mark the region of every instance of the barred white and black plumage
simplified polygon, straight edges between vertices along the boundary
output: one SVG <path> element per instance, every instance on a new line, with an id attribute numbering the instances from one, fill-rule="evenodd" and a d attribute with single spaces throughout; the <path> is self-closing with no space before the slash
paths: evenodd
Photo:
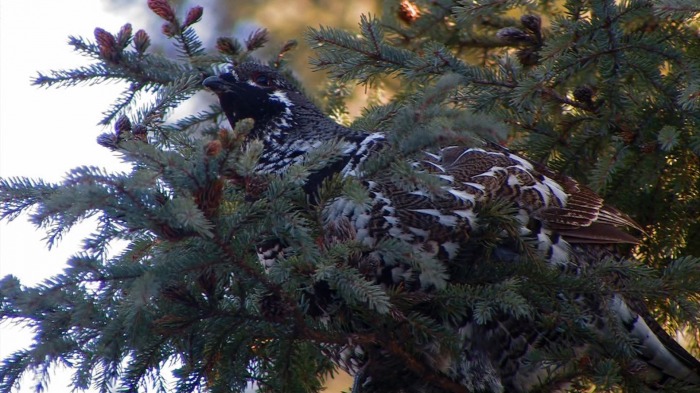
<path id="1" fill-rule="evenodd" d="M 448 262 L 455 260 L 470 237 L 480 230 L 480 218 L 475 206 L 494 201 L 509 201 L 518 211 L 519 235 L 534 239 L 543 257 L 553 268 L 576 271 L 607 258 L 621 258 L 610 246 L 617 244 L 638 242 L 627 230 L 640 228 L 628 216 L 605 204 L 602 198 L 574 180 L 537 165 L 504 149 L 479 147 L 449 146 L 428 152 L 411 163 L 415 171 L 439 178 L 439 189 L 428 191 L 397 184 L 389 176 L 378 174 L 370 178 L 360 173 L 361 165 L 374 153 L 381 151 L 386 142 L 383 134 L 358 132 L 339 125 L 327 117 L 275 70 L 252 61 L 234 67 L 231 72 L 207 78 L 203 83 L 218 95 L 224 112 L 233 126 L 240 119 L 253 118 L 256 123 L 249 137 L 263 141 L 264 149 L 256 169 L 260 173 L 284 173 L 290 166 L 301 162 L 306 154 L 327 142 L 339 141 L 343 157 L 310 176 L 304 188 L 310 194 L 314 193 L 322 181 L 336 173 L 360 177 L 372 200 L 368 206 L 340 197 L 323 207 L 328 232 L 372 246 L 384 239 L 392 238 L 410 244 L 414 250 Z M 537 390 L 547 383 L 550 388 L 565 384 L 576 371 L 559 369 L 528 361 L 527 355 L 545 340 L 558 340 L 556 332 L 539 331 L 526 322 L 508 318 L 482 325 L 466 321 L 454 329 L 463 342 L 464 350 L 459 359 L 436 359 L 434 368 L 469 391 L 490 392 L 527 392 Z M 650 389 L 661 388 L 669 380 L 700 387 L 700 363 L 675 342 L 648 314 L 641 304 L 614 294 L 605 300 L 581 298 L 581 302 L 600 313 L 588 323 L 603 334 L 614 324 L 622 324 L 637 342 L 639 355 L 633 367 L 642 369 Z M 412 381 L 402 385 L 396 383 L 400 370 L 391 372 L 374 356 L 371 364 L 365 347 L 348 345 L 340 361 L 347 370 L 357 374 L 355 392 L 376 391 L 425 392 L 441 390 L 430 386 L 430 381 Z M 401 264 L 388 265 L 377 261 L 359 267 L 368 278 L 387 285 L 409 284 L 421 289 L 421 273 Z M 281 248 L 278 244 L 260 250 L 261 260 L 269 266 Z M 588 349 L 586 343 L 571 343 L 582 359 Z M 608 321 L 604 308 L 614 312 L 618 321 Z M 517 260 L 517 253 L 514 249 L 500 258 Z"/>

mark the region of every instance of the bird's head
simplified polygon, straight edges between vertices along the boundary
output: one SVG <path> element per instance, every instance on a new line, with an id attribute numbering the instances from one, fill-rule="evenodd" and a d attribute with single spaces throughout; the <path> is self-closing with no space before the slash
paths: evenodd
<path id="1" fill-rule="evenodd" d="M 230 72 L 206 78 L 202 84 L 218 95 L 222 109 L 233 127 L 241 119 L 252 118 L 255 122 L 249 138 L 263 141 L 263 150 L 257 169 L 261 173 L 279 173 L 285 171 L 289 166 L 302 160 L 306 154 L 325 143 L 337 140 L 343 141 L 343 155 L 350 155 L 359 149 L 368 149 L 362 142 L 368 134 L 355 132 L 336 123 L 328 117 L 275 69 L 255 62 L 246 62 L 234 66 Z"/>
<path id="2" fill-rule="evenodd" d="M 267 130 L 272 132 L 292 128 L 295 122 L 293 109 L 295 102 L 303 99 L 302 95 L 274 69 L 255 62 L 246 62 L 233 67 L 229 72 L 206 78 L 202 84 L 214 92 L 219 98 L 222 109 L 233 127 L 238 120 L 250 118 L 256 122 L 253 131 L 255 137 L 262 137 L 261 133 Z"/>

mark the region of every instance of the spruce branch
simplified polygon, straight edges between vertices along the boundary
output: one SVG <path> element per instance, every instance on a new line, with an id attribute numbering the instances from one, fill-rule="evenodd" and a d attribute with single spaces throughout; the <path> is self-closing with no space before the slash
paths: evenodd
<path id="1" fill-rule="evenodd" d="M 25 214 L 46 231 L 51 245 L 85 217 L 96 216 L 99 224 L 61 274 L 29 289 L 10 276 L 0 281 L 2 321 L 24 321 L 37 329 L 34 347 L 14 353 L 0 364 L 0 391 L 9 392 L 24 373 L 39 372 L 37 386 L 44 389 L 51 364 L 71 363 L 75 388 L 138 390 L 148 383 L 165 392 L 162 374 L 169 363 L 178 360 L 176 391 L 243 391 L 248 381 L 256 381 L 263 392 L 281 390 L 318 391 L 320 378 L 347 343 L 380 349 L 401 371 L 443 391 L 464 392 L 468 389 L 432 365 L 430 356 L 459 353 L 452 329 L 472 317 L 479 328 L 504 316 L 540 324 L 536 327 L 599 344 L 615 355 L 592 354 L 577 385 L 582 390 L 592 382 L 609 389 L 634 386 L 633 376 L 620 375 L 624 361 L 630 360 L 636 346 L 618 325 L 610 325 L 610 337 L 598 337 L 583 323 L 593 313 L 570 293 L 597 298 L 614 292 L 630 298 L 644 298 L 672 328 L 686 327 L 697 337 L 698 258 L 673 256 L 697 253 L 698 172 L 698 62 L 694 45 L 697 7 L 687 1 L 566 2 L 567 14 L 546 5 L 522 1 L 453 1 L 415 2 L 416 14 L 385 13 L 382 19 L 363 15 L 357 34 L 325 26 L 308 30 L 308 39 L 318 48 L 314 66 L 327 70 L 338 81 L 328 107 L 345 119 L 346 85 L 352 81 L 378 83 L 395 95 L 368 109 L 353 123 L 358 129 L 387 131 L 401 159 L 434 147 L 459 143 L 499 149 L 498 142 L 518 147 L 531 159 L 563 169 L 601 191 L 651 229 L 636 255 L 656 265 L 652 269 L 627 260 L 606 260 L 575 275 L 545 269 L 534 241 L 519 232 L 518 212 L 505 200 L 476 207 L 481 231 L 465 241 L 467 253 L 457 266 L 449 266 L 401 242 L 383 241 L 373 246 L 334 239 L 321 206 L 341 196 L 360 212 L 370 204 L 370 194 L 360 181 L 331 179 L 320 187 L 317 207 L 307 200 L 301 187 L 312 173 L 338 159 L 339 143 L 327 143 L 282 177 L 255 176 L 262 145 L 244 142 L 253 125 L 243 120 L 232 131 L 220 125 L 224 118 L 218 105 L 171 122 L 168 115 L 201 88 L 201 81 L 224 56 L 209 55 L 192 27 L 202 18 L 202 7 L 192 7 L 181 22 L 167 0 L 149 0 L 149 8 L 165 21 L 163 32 L 172 39 L 179 55 L 175 60 L 148 51 L 150 36 L 125 25 L 115 34 L 96 28 L 94 41 L 72 37 L 69 43 L 96 64 L 38 75 L 34 84 L 61 87 L 123 80 L 127 87 L 101 121 L 115 126 L 99 140 L 133 167 L 128 173 L 111 174 L 94 167 L 77 167 L 59 184 L 24 178 L 0 179 L 0 218 L 11 220 Z M 397 190 L 425 190 L 440 198 L 445 192 L 441 182 L 388 155 L 367 162 L 366 174 L 389 173 Z M 372 280 L 377 268 L 376 254 L 387 267 L 405 263 L 425 291 L 383 287 Z M 246 58 L 275 34 L 260 29 L 244 42 L 221 38 L 216 46 L 226 58 Z M 548 344 L 533 353 L 531 360 L 569 370 L 576 350 Z M 258 265 L 256 245 L 273 240 L 285 244 L 284 255 L 267 271 Z M 108 259 L 107 249 L 114 239 L 128 239 L 127 249 Z M 519 20 L 507 12 L 518 7 L 529 12 Z M 518 253 L 495 255 L 504 244 Z M 424 343 L 439 343 L 439 348 L 418 350 Z M 290 46 L 279 51 L 277 64 Z M 144 103 L 145 93 L 156 93 Z"/>
<path id="2" fill-rule="evenodd" d="M 653 2 L 654 10 L 657 15 L 661 17 L 668 17 L 681 19 L 696 18 L 700 12 L 700 7 L 692 0 L 661 0 L 663 1 Z"/>

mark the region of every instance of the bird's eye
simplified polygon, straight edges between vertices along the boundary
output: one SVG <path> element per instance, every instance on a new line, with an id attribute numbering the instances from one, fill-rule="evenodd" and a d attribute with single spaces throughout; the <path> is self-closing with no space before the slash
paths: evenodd
<path id="1" fill-rule="evenodd" d="M 254 76 L 254 81 L 257 85 L 261 86 L 265 86 L 265 87 L 269 86 L 270 82 L 270 80 L 267 75 L 261 74 Z"/>

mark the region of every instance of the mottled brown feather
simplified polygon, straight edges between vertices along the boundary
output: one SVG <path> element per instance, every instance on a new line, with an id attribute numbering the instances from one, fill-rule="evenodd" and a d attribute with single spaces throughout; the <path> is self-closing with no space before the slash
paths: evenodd
<path id="1" fill-rule="evenodd" d="M 531 168 L 523 168 L 523 158 L 515 159 L 506 152 L 493 152 L 469 149 L 461 147 L 449 147 L 442 150 L 440 160 L 432 156 L 427 161 L 432 163 L 425 168 L 430 172 L 454 176 L 453 187 L 474 193 L 474 188 L 463 184 L 467 182 L 483 185 L 483 195 L 492 198 L 507 199 L 512 201 L 532 215 L 532 217 L 541 221 L 544 227 L 558 232 L 568 241 L 574 243 L 639 243 L 636 237 L 626 232 L 626 228 L 632 228 L 642 231 L 641 227 L 628 216 L 611 207 L 605 205 L 603 199 L 588 188 L 580 184 L 571 178 L 557 174 L 540 165 L 530 162 Z M 540 193 L 530 187 L 548 178 L 559 184 L 568 197 L 564 206 L 555 200 L 545 202 Z M 520 184 L 512 185 L 508 183 L 510 176 Z M 490 172 L 490 176 L 483 175 Z"/>

